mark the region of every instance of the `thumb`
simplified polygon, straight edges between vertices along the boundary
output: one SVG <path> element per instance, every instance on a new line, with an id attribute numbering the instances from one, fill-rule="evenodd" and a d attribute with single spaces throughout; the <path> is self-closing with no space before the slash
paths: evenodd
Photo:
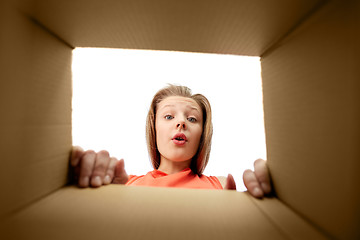
<path id="1" fill-rule="evenodd" d="M 125 170 L 124 163 L 124 159 L 120 159 L 117 163 L 115 167 L 115 174 L 112 183 L 119 184 L 125 184 L 128 180 L 129 179 L 128 175 Z"/>
<path id="2" fill-rule="evenodd" d="M 226 184 L 224 189 L 229 190 L 236 190 L 236 184 L 232 175 L 230 174 L 229 173 L 226 181 Z"/>

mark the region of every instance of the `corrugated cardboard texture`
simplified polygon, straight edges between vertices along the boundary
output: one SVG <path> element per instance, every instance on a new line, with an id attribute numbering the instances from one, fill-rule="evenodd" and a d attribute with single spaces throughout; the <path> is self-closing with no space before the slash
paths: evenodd
<path id="1" fill-rule="evenodd" d="M 154 0 L 150 1 L 146 0 L 101 0 L 68 0 L 64 1 L 52 0 L 38 0 L 34 14 L 35 18 L 46 26 L 74 47 L 100 47 L 168 50 L 248 55 L 258 56 L 305 17 L 308 12 L 317 7 L 324 0 L 274 0 L 270 1 L 256 0 L 224 0 L 220 2 L 216 0 Z"/>
<path id="2" fill-rule="evenodd" d="M 268 160 L 278 197 L 283 201 L 333 237 L 344 239 L 353 239 L 360 238 L 359 204 L 360 200 L 359 186 L 360 148 L 360 120 L 359 41 L 360 28 L 359 19 L 360 14 L 359 1 L 334 1 L 311 18 L 286 39 L 262 57 L 262 71 Z"/>
<path id="3" fill-rule="evenodd" d="M 71 56 L 72 49 L 38 26 L 20 12 L 17 5 L 9 2 L 3 3 L 0 12 L 3 20 L 0 31 L 1 38 L 0 51 L 0 108 L 1 112 L 0 125 L 0 148 L 1 156 L 0 179 L 1 184 L 0 211 L 0 218 L 4 215 L 64 185 L 66 180 L 69 152 L 71 148 Z"/>
<path id="4" fill-rule="evenodd" d="M 269 239 L 288 239 L 293 237 L 281 228 L 259 209 L 248 194 L 232 191 L 202 190 L 137 187 L 129 187 L 121 185 L 110 185 L 97 189 L 81 189 L 74 187 L 66 187 L 37 202 L 23 211 L 12 216 L 7 223 L 2 225 L 5 229 L 7 239 L 117 239 Z M 274 210 L 279 209 L 281 213 L 288 212 L 287 225 L 292 225 L 302 234 L 296 239 L 325 239 L 308 224 L 299 220 L 298 216 L 282 205 L 275 199 L 266 199 L 265 202 L 273 203 Z"/>

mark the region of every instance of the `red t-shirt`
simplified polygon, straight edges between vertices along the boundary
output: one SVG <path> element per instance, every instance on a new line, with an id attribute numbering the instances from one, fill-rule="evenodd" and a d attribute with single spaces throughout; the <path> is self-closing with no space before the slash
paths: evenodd
<path id="1" fill-rule="evenodd" d="M 197 189 L 223 189 L 223 188 L 217 177 L 212 176 L 208 177 L 204 175 L 199 176 L 193 173 L 190 168 L 186 168 L 180 172 L 172 174 L 167 174 L 163 172 L 158 170 L 154 170 L 149 172 L 145 175 L 138 176 L 134 175 L 130 175 L 128 181 L 125 185 L 134 186 L 142 186 L 165 187 L 190 188 Z"/>

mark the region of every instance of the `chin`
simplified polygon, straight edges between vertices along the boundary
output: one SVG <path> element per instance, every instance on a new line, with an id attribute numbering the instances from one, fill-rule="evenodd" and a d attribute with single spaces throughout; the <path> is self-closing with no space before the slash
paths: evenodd
<path id="1" fill-rule="evenodd" d="M 190 160 L 191 162 L 192 157 L 182 156 L 170 156 L 166 159 L 168 159 L 174 162 L 183 162 L 188 161 Z"/>
<path id="2" fill-rule="evenodd" d="M 184 162 L 189 160 L 190 159 L 176 158 L 171 158 L 170 157 L 171 161 L 176 162 Z"/>

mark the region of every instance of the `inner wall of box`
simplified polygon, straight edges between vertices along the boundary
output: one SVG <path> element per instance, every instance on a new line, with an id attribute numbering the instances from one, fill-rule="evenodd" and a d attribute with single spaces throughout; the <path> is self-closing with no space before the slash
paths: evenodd
<path id="1" fill-rule="evenodd" d="M 359 62 L 356 58 L 359 54 L 359 3 L 352 1 L 345 2 L 333 1 L 318 12 L 284 40 L 262 56 L 262 69 L 266 134 L 269 165 L 278 197 L 296 211 L 321 229 L 338 238 L 346 238 L 351 230 L 355 231 L 359 213 L 359 194 L 356 190 L 359 177 L 355 172 L 359 167 L 359 91 L 358 70 Z M 2 159 L 12 159 L 3 163 L 0 176 L 1 181 L 6 183 L 3 191 L 7 193 L 6 197 L 0 198 L 1 216 L 12 212 L 63 186 L 66 181 L 69 152 L 71 148 L 71 47 L 17 11 L 4 8 L 1 11 L 3 17 L 9 20 L 6 25 L 2 25 L 4 40 L 1 51 L 1 79 L 7 79 L 1 83 L 1 108 L 5 113 L 1 119 L 1 140 Z M 46 22 L 49 12 L 45 6 L 39 16 Z M 59 31 L 61 36 L 70 39 L 74 38 Z M 91 44 L 82 46 L 95 46 Z"/>
<path id="2" fill-rule="evenodd" d="M 315 223 L 318 227 L 332 233 L 338 238 L 348 239 L 352 234 L 347 229 L 355 230 L 359 222 L 358 215 L 359 192 L 355 190 L 359 181 L 359 175 L 355 172 L 359 169 L 359 111 L 360 107 L 358 70 L 359 60 L 354 57 L 359 55 L 359 6 L 352 3 L 337 2 L 326 6 L 268 53 L 262 56 L 262 69 L 264 100 L 264 111 L 268 160 L 275 187 L 278 197 L 306 218 Z"/>
<path id="3" fill-rule="evenodd" d="M 1 73 L 1 99 L 0 103 L 2 112 L 0 132 L 1 140 L 2 167 L 0 169 L 0 182 L 5 183 L 2 187 L 7 196 L 0 198 L 0 217 L 8 214 L 63 186 L 67 182 L 68 161 L 71 145 L 71 67 L 72 49 L 64 43 L 24 15 L 13 9 L 2 8 L 1 14 L 7 19 L 6 24 L 2 26 L 1 33 L 2 39 L 0 63 L 2 67 Z"/>

